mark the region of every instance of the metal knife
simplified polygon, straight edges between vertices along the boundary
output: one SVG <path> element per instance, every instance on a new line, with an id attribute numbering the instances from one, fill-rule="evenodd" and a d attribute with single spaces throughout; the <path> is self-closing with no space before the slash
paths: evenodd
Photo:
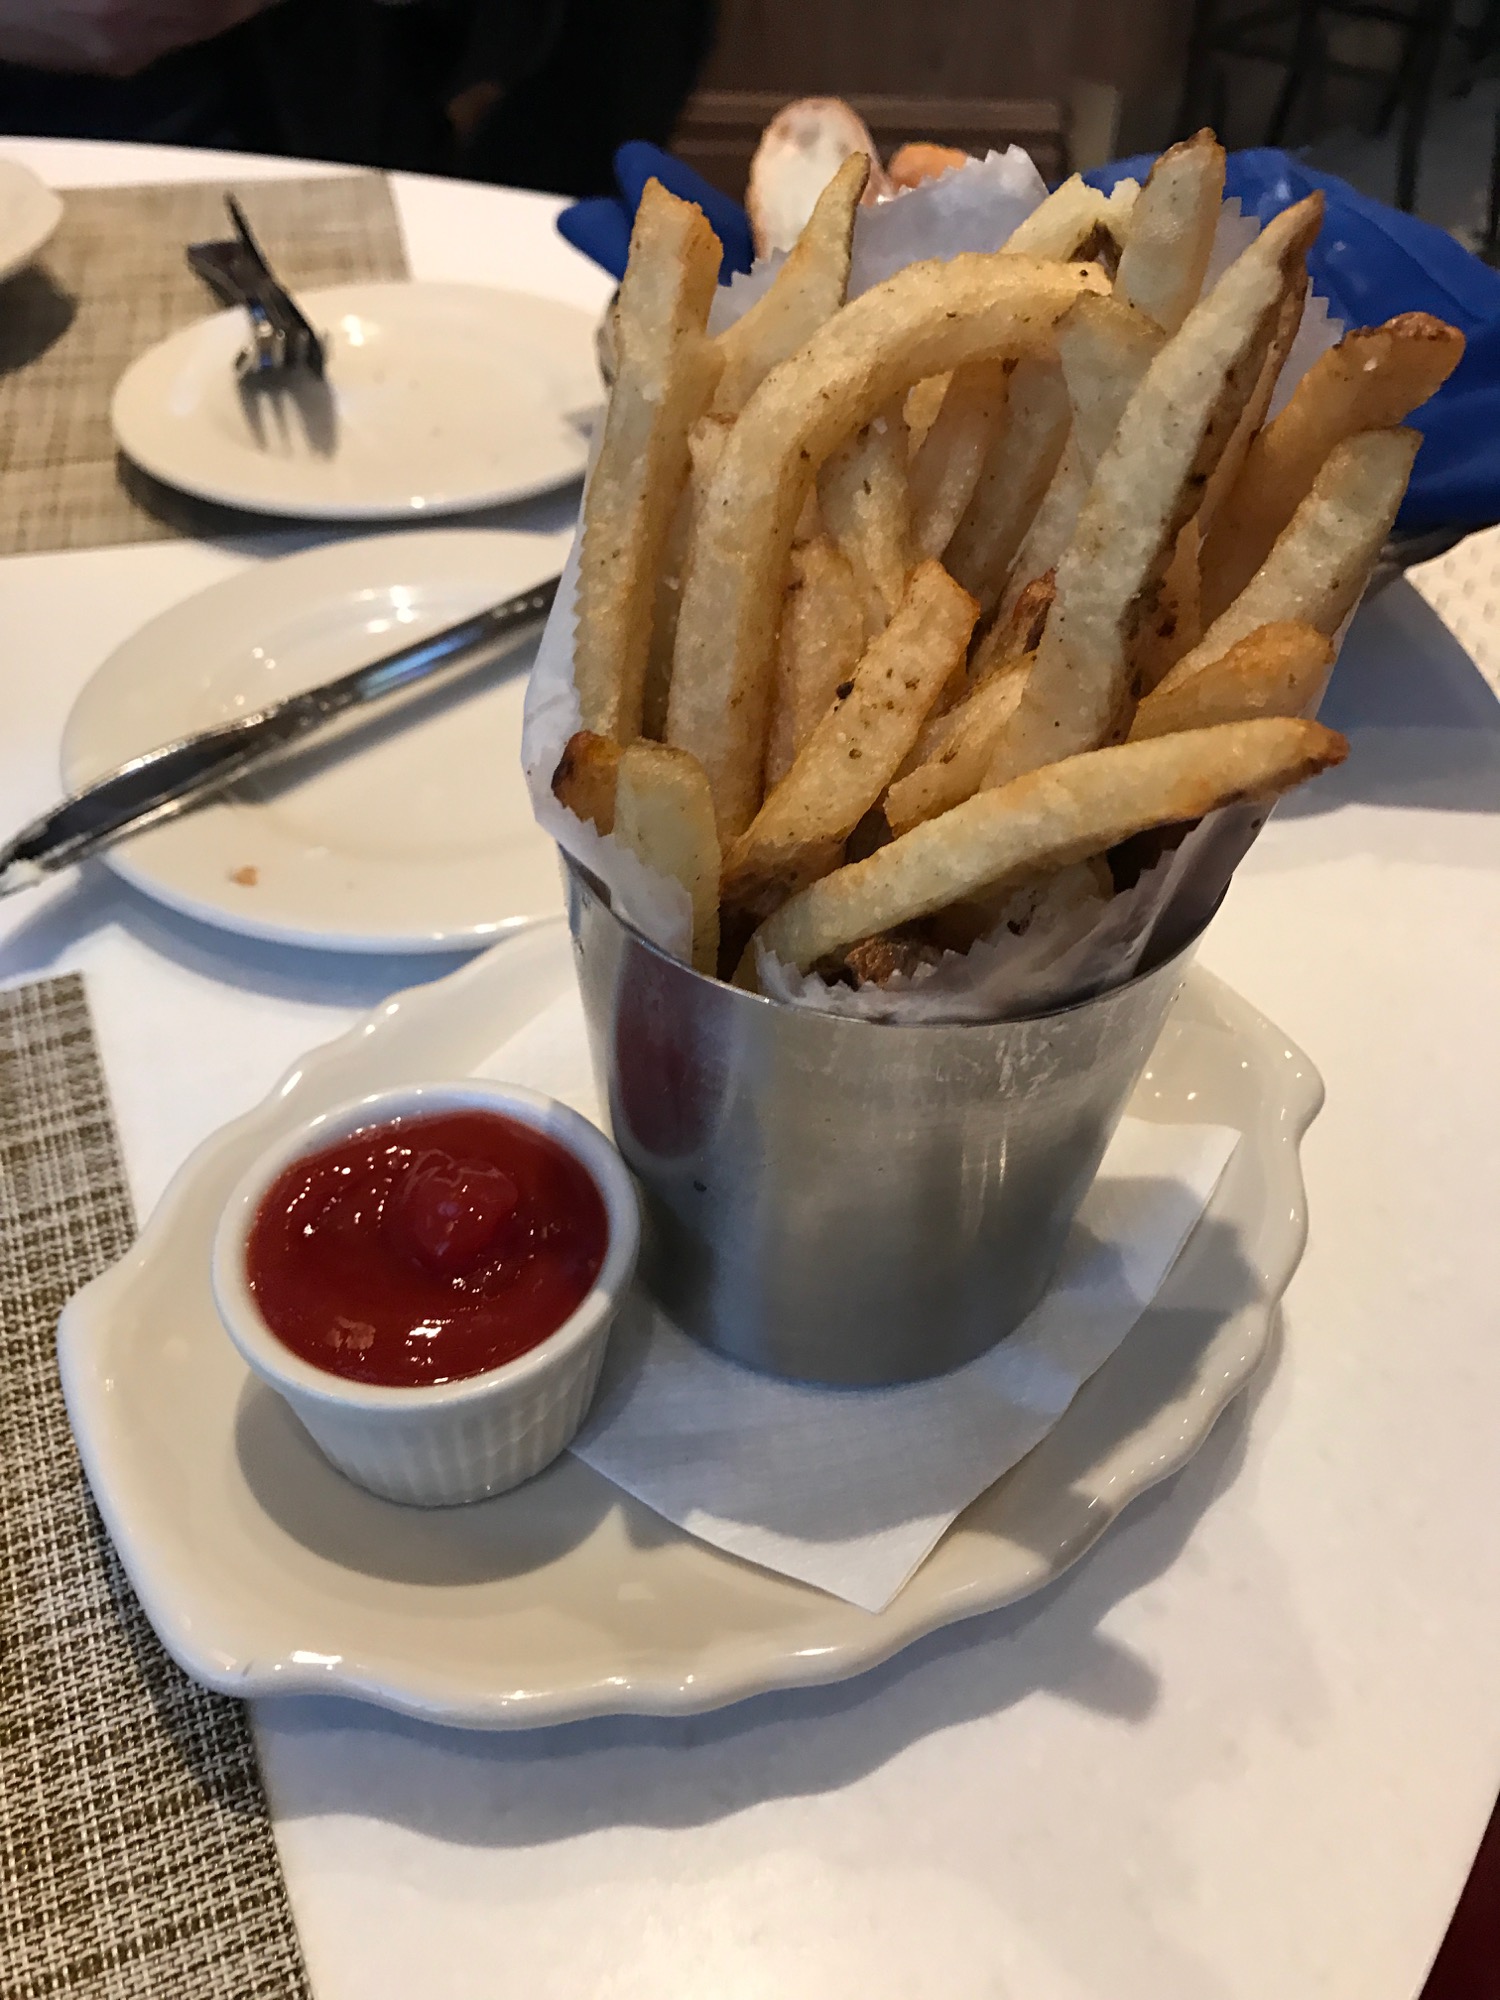
<path id="1" fill-rule="evenodd" d="M 356 709 L 367 708 L 416 685 L 501 654 L 539 632 L 550 611 L 561 579 L 553 579 L 318 687 L 285 698 L 253 714 L 166 744 L 130 760 L 25 827 L 0 853 L 0 897 L 36 884 L 54 871 L 83 860 L 118 839 L 177 816 Z"/>

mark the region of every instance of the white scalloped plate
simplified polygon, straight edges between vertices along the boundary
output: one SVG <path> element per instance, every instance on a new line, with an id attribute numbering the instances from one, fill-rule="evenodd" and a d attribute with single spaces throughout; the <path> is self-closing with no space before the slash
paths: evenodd
<path id="1" fill-rule="evenodd" d="M 1042 1444 L 965 1513 L 890 1608 L 877 1616 L 705 1547 L 647 1511 L 569 1455 L 519 1492 L 471 1508 L 424 1513 L 372 1499 L 332 1472 L 273 1395 L 252 1381 L 217 1324 L 209 1288 L 209 1244 L 222 1203 L 247 1162 L 291 1122 L 358 1092 L 476 1069 L 573 978 L 566 931 L 555 921 L 520 931 L 447 980 L 396 997 L 341 1039 L 310 1054 L 261 1106 L 204 1144 L 176 1177 L 131 1253 L 69 1304 L 58 1331 L 64 1389 L 84 1463 L 129 1575 L 163 1643 L 194 1678 L 238 1696 L 337 1691 L 433 1720 L 480 1727 L 527 1727 L 595 1714 L 699 1711 L 773 1688 L 843 1679 L 878 1663 L 932 1629 L 1004 1604 L 1043 1586 L 1085 1551 L 1127 1502 L 1187 1460 L 1267 1351 L 1276 1307 L 1306 1239 L 1298 1143 L 1323 1097 L 1315 1070 L 1275 1027 L 1208 973 L 1191 973 L 1130 1108 L 1139 1117 L 1233 1125 L 1245 1134 L 1209 1209 L 1155 1303 Z"/>

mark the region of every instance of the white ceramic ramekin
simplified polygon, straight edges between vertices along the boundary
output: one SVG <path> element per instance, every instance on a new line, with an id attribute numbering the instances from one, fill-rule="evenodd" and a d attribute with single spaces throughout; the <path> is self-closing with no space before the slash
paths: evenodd
<path id="1" fill-rule="evenodd" d="M 327 1458 L 357 1485 L 391 1500 L 426 1506 L 467 1503 L 508 1490 L 540 1471 L 564 1449 L 580 1425 L 594 1393 L 611 1322 L 632 1280 L 639 1246 L 639 1209 L 634 1183 L 614 1147 L 590 1122 L 557 1101 L 514 1084 L 472 1080 L 392 1089 L 340 1105 L 303 1123 L 260 1157 L 231 1194 L 218 1228 L 213 1251 L 212 1289 L 224 1327 L 248 1366 L 285 1399 Z M 588 1296 L 556 1331 L 524 1355 L 484 1373 L 438 1386 L 392 1387 L 356 1383 L 315 1368 L 281 1343 L 263 1320 L 246 1279 L 246 1242 L 261 1200 L 275 1179 L 299 1157 L 324 1149 L 356 1131 L 392 1120 L 461 1110 L 498 1112 L 553 1138 L 577 1158 L 593 1179 L 605 1204 L 609 1236 L 604 1262 Z"/>

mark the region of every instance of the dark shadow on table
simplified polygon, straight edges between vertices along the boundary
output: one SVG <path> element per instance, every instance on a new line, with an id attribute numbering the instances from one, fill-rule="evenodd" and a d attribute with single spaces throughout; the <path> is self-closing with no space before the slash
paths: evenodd
<path id="1" fill-rule="evenodd" d="M 234 988 L 319 1005 L 362 1008 L 376 1005 L 400 989 L 437 980 L 466 963 L 469 953 L 356 954 L 254 940 L 175 913 L 132 888 L 98 862 L 88 863 L 58 892 L 37 891 L 38 907 L 0 945 L 0 984 L 53 972 L 69 946 L 106 927 L 121 930 L 159 955 L 188 970 Z"/>
<path id="2" fill-rule="evenodd" d="M 285 379 L 268 380 L 257 374 L 242 376 L 238 384 L 239 400 L 252 436 L 262 451 L 273 435 L 305 445 L 316 457 L 331 458 L 338 442 L 338 406 L 329 380 L 301 369 Z"/>
<path id="3" fill-rule="evenodd" d="M 495 528 L 538 534 L 571 531 L 576 521 L 581 482 L 570 482 L 547 496 L 433 518 L 422 511 L 396 517 L 334 523 L 314 522 L 227 506 L 182 493 L 158 481 L 122 453 L 116 453 L 116 472 L 122 486 L 139 507 L 174 533 L 188 538 L 213 542 L 234 553 L 260 558 L 288 554 L 326 543 L 415 530 Z"/>
<path id="4" fill-rule="evenodd" d="M 43 266 L 33 264 L 0 284 L 0 376 L 19 370 L 40 359 L 70 327 L 77 313 L 77 300 L 59 286 Z"/>
<path id="5" fill-rule="evenodd" d="M 618 1491 L 601 1478 L 580 1479 L 568 1461 L 530 1481 L 524 1493 L 458 1507 L 420 1508 L 383 1501 L 351 1484 L 326 1461 L 283 1399 L 252 1377 L 241 1392 L 235 1423 L 235 1451 L 248 1488 L 267 1515 L 298 1544 L 345 1570 L 391 1582 L 439 1587 L 492 1582 L 541 1570 L 583 1542 L 623 1503 Z M 524 1526 L 518 1530 L 517 1506 L 524 1509 Z"/>
<path id="6" fill-rule="evenodd" d="M 431 1842 L 522 1850 L 618 1827 L 671 1830 L 713 1827 L 775 1799 L 817 1798 L 844 1790 L 963 1724 L 1030 1702 L 1077 1704 L 1126 1731 L 1149 1716 L 1164 1694 L 1151 1663 L 1107 1628 L 1123 1605 L 1178 1560 L 1216 1499 L 1242 1476 L 1255 1409 L 1275 1375 L 1269 1367 L 1227 1412 L 1187 1467 L 1134 1505 L 1102 1541 L 1055 1584 L 1014 1606 L 941 1630 L 851 1682 L 757 1697 L 709 1714 L 668 1719 L 614 1718 L 513 1735 L 442 1730 L 337 1699 L 295 1698 L 262 1707 L 261 1757 L 278 1817 L 360 1814 L 410 1828 Z M 1099 1956 L 1111 1924 L 1077 1925 L 1056 1905 L 1056 1849 L 1043 1841 L 1033 1857 L 1022 1840 L 997 1874 L 992 1852 L 944 1848 L 954 1892 L 998 1900 L 1083 1992 L 1110 1992 L 1112 1970 Z M 1326 1698 L 1292 1601 L 1275 1587 L 1276 1551 L 1254 1544 L 1251 1557 L 1272 1572 L 1273 1630 L 1250 1633 L 1221 1693 L 1238 1718 L 1226 1755 L 1247 1758 L 1258 1729 L 1318 1713 Z M 1150 1787 L 1101 1792 L 1075 1824 L 1080 1882 L 1132 1882 L 1120 1859 L 1142 1843 L 1180 1845 L 1182 1810 L 1207 1777 L 1197 1760 L 1158 1760 Z M 1147 1969 L 1162 2000 L 1226 2000 L 1214 1971 L 1160 1925 L 1139 1932 Z M 635 1881 L 646 1898 L 658 1890 L 662 1850 L 648 1839 L 595 1850 L 610 1881 Z M 1046 1765 L 993 1769 L 997 1789 L 1055 1781 Z M 1066 1776 L 1073 1796 L 1088 1790 L 1085 1747 Z M 690 1844 L 676 1862 L 690 1886 L 695 1865 Z"/>
<path id="7" fill-rule="evenodd" d="M 606 1823 L 683 1827 L 701 1824 L 779 1796 L 805 1796 L 842 1789 L 928 1736 L 1045 1693 L 1128 1723 L 1146 1719 L 1162 1694 L 1155 1673 L 1141 1657 L 1100 1630 L 1112 1610 L 1177 1561 L 1200 1519 L 1241 1473 L 1254 1411 L 1274 1375 L 1279 1331 L 1265 1363 L 1186 1467 L 1130 1507 L 1122 1520 L 1060 1579 L 1016 1604 L 945 1628 L 853 1680 L 755 1697 L 699 1716 L 606 1718 L 515 1734 L 440 1729 L 338 1699 L 300 1698 L 277 1704 L 273 1721 L 285 1737 L 336 1728 L 352 1740 L 348 1769 L 361 1769 L 358 1738 L 397 1736 L 522 1782 L 529 1767 L 546 1768 L 557 1781 L 529 1793 L 524 1814 L 495 1812 L 482 1785 L 457 1802 L 439 1827 L 424 1815 L 423 1826 L 447 1840 L 478 1845 L 530 1844 L 571 1838 Z M 632 1791 L 592 1784 L 588 1771 L 596 1759 L 644 1761 L 661 1749 L 692 1749 L 714 1763 L 714 1784 L 687 1758 L 677 1770 L 653 1761 L 650 1788 Z M 301 1802 L 308 1814 L 358 1809 L 404 1821 L 410 1809 L 400 1796 L 372 1802 L 366 1780 L 355 1780 L 360 1804 L 341 1799 L 330 1776 L 326 1791 Z M 735 1754 L 757 1738 L 780 1743 L 775 1759 Z"/>

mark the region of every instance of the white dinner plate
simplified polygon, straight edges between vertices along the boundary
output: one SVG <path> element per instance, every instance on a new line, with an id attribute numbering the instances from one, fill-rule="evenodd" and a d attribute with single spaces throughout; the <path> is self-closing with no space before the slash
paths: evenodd
<path id="1" fill-rule="evenodd" d="M 969 1508 L 887 1610 L 873 1614 L 692 1540 L 567 1454 L 527 1487 L 473 1507 L 425 1512 L 372 1499 L 332 1471 L 271 1391 L 253 1381 L 217 1322 L 209 1288 L 210 1243 L 224 1200 L 250 1160 L 298 1121 L 339 1100 L 412 1080 L 461 1076 L 480 1067 L 573 979 L 567 933 L 557 922 L 524 929 L 448 979 L 397 997 L 340 1040 L 310 1053 L 263 1104 L 204 1144 L 179 1173 L 129 1254 L 68 1305 L 58 1333 L 64 1393 L 88 1475 L 135 1589 L 164 1644 L 194 1678 L 240 1697 L 311 1691 L 347 1694 L 438 1721 L 496 1728 L 525 1727 L 593 1714 L 698 1711 L 773 1688 L 843 1679 L 878 1663 L 926 1632 L 1033 1592 L 1078 1558 L 1128 1501 L 1184 1463 L 1267 1351 L 1276 1305 L 1304 1245 L 1305 1208 L 1297 1145 L 1322 1097 L 1316 1072 L 1275 1027 L 1209 974 L 1191 973 L 1129 1108 L 1139 1118 L 1234 1125 L 1244 1136 L 1206 1213 L 1154 1303 L 1040 1446 Z"/>
<path id="2" fill-rule="evenodd" d="M 274 514 L 346 520 L 441 514 L 530 497 L 579 477 L 586 466 L 588 425 L 601 400 L 592 319 L 574 307 L 489 287 L 431 283 L 366 283 L 308 291 L 298 301 L 327 346 L 325 380 L 301 379 L 294 388 L 240 383 L 234 363 L 249 341 L 245 313 L 229 310 L 172 335 L 134 362 L 116 386 L 110 414 L 117 442 L 129 458 L 164 483 L 204 499 Z"/>
<path id="3" fill-rule="evenodd" d="M 108 864 L 145 893 L 187 914 L 250 936 L 335 949 L 384 952 L 458 949 L 491 941 L 508 922 L 562 908 L 556 849 L 535 823 L 520 766 L 522 712 L 531 645 L 488 667 L 421 694 L 396 717 L 375 711 L 330 747 L 308 746 L 275 773 L 251 778 L 202 809 L 138 834 L 107 851 Z M 556 574 L 566 554 L 566 536 L 438 527 L 333 544 L 258 565 L 207 589 L 152 620 L 112 654 L 83 688 L 63 733 L 63 783 L 71 792 L 151 747 L 238 716 L 379 657 Z"/>
<path id="4" fill-rule="evenodd" d="M 29 169 L 12 160 L 0 159 L 0 282 L 29 264 L 52 236 L 64 212 L 61 198 Z"/>

